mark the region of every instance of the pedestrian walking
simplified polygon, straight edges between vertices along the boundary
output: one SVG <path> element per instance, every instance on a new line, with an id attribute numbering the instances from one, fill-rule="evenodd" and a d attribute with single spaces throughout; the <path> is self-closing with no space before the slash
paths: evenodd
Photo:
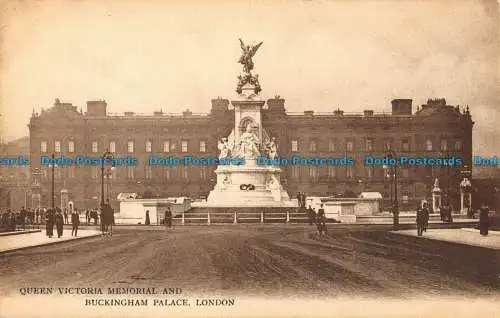
<path id="1" fill-rule="evenodd" d="M 302 197 L 300 192 L 297 192 L 296 198 L 297 198 L 298 205 L 299 209 L 302 208 Z"/>
<path id="2" fill-rule="evenodd" d="M 58 238 L 60 238 L 62 235 L 63 237 L 63 229 L 64 221 L 63 216 L 60 210 L 59 210 L 56 215 L 55 217 L 55 221 Z"/>
<path id="3" fill-rule="evenodd" d="M 69 224 L 68 219 L 68 213 L 67 209 L 64 209 L 64 224 Z"/>
<path id="4" fill-rule="evenodd" d="M 55 223 L 55 213 L 53 209 L 49 209 L 45 214 L 46 214 L 46 234 L 50 239 L 53 235 L 53 230 Z"/>
<path id="5" fill-rule="evenodd" d="M 145 225 L 150 225 L 150 221 L 149 210 L 146 210 L 146 212 Z"/>
<path id="6" fill-rule="evenodd" d="M 309 223 L 309 225 L 313 225 L 313 224 L 315 221 L 315 213 L 312 207 L 311 206 L 310 204 L 307 210 L 307 212 Z"/>
<path id="7" fill-rule="evenodd" d="M 479 222 L 480 235 L 486 236 L 488 235 L 489 227 L 489 207 L 485 204 L 483 204 L 480 209 Z"/>
<path id="8" fill-rule="evenodd" d="M 320 235 L 322 235 L 326 233 L 326 225 L 325 221 L 326 217 L 325 216 L 325 212 L 323 206 L 323 204 L 321 204 L 317 214 L 317 227 Z"/>
<path id="9" fill-rule="evenodd" d="M 75 236 L 76 238 L 78 229 L 80 223 L 79 216 L 77 209 L 74 209 L 74 210 L 71 217 L 72 227 L 72 236 Z"/>
<path id="10" fill-rule="evenodd" d="M 166 211 L 165 212 L 165 223 L 166 227 L 171 228 L 172 226 L 172 215 L 170 207 L 167 207 Z"/>
<path id="11" fill-rule="evenodd" d="M 424 201 L 422 209 L 423 217 L 423 228 L 422 228 L 425 233 L 427 229 L 428 228 L 428 224 L 429 220 L 430 210 L 428 206 L 428 202 L 426 201 Z"/>
<path id="12" fill-rule="evenodd" d="M 418 236 L 422 236 L 425 224 L 425 215 L 424 208 L 419 205 L 417 208 L 416 215 L 417 233 Z"/>
<path id="13" fill-rule="evenodd" d="M 39 224 L 39 209 L 37 208 L 35 213 L 36 219 L 36 224 Z"/>

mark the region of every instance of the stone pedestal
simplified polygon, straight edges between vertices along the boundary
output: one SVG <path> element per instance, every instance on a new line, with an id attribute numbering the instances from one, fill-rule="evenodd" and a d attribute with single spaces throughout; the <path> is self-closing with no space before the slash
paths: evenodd
<path id="1" fill-rule="evenodd" d="M 469 179 L 465 178 L 461 181 L 460 186 L 461 205 L 460 212 L 462 214 L 467 214 L 467 209 L 472 206 L 472 194 L 471 196 L 472 189 L 472 185 Z"/>
<path id="2" fill-rule="evenodd" d="M 467 214 L 468 207 L 471 206 L 471 201 L 472 199 L 471 192 L 461 190 L 461 206 L 460 213 L 465 215 L 466 214 Z"/>
<path id="3" fill-rule="evenodd" d="M 237 166 L 233 165 L 224 166 L 220 165 L 215 171 L 217 175 L 217 184 L 214 189 L 210 193 L 207 199 L 207 204 L 215 206 L 287 206 L 284 202 L 292 203 L 288 195 L 284 190 L 280 182 L 280 177 L 281 169 L 271 166 L 260 166 L 255 163 L 255 160 L 247 159 L 246 164 Z"/>
<path id="4" fill-rule="evenodd" d="M 434 213 L 438 213 L 440 212 L 441 200 L 441 189 L 438 187 L 434 187 L 432 191 L 432 203 L 433 211 Z"/>
<path id="5" fill-rule="evenodd" d="M 261 155 L 265 157 L 264 146 L 270 138 L 262 126 L 261 110 L 265 103 L 258 95 L 252 93 L 254 88 L 250 85 L 245 85 L 242 89 L 243 93 L 236 99 L 230 102 L 234 106 L 235 118 L 235 126 L 228 138 L 228 142 L 231 148 L 230 156 L 244 158 L 245 163 L 240 165 L 219 165 L 215 171 L 217 175 L 217 183 L 214 189 L 210 193 L 207 199 L 206 205 L 216 207 L 259 207 L 272 207 L 295 206 L 282 186 L 280 178 L 281 170 L 278 166 L 258 165 L 255 158 Z M 252 152 L 241 151 L 241 137 L 252 133 L 257 137 L 259 151 Z"/>
<path id="6" fill-rule="evenodd" d="M 66 189 L 62 189 L 60 192 L 61 197 L 61 201 L 60 206 L 61 210 L 63 211 L 68 208 L 68 204 L 69 200 L 68 190 Z"/>

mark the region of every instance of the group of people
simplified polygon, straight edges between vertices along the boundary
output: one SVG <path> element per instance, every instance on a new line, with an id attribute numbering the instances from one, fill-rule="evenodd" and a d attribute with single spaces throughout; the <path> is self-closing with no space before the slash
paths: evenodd
<path id="1" fill-rule="evenodd" d="M 427 230 L 430 212 L 427 201 L 423 201 L 422 204 L 417 207 L 416 215 L 417 231 L 417 235 L 420 236 Z"/>
<path id="2" fill-rule="evenodd" d="M 46 235 L 51 238 L 54 234 L 54 225 L 56 228 L 58 238 L 62 237 L 64 228 L 65 220 L 64 214 L 68 215 L 66 211 L 64 213 L 58 206 L 54 209 L 48 209 L 46 213 Z M 75 208 L 71 214 L 72 236 L 77 236 L 78 228 L 80 223 L 78 210 Z"/>
<path id="3" fill-rule="evenodd" d="M 316 212 L 310 204 L 306 210 L 306 197 L 305 193 L 298 192 L 296 197 L 297 199 L 299 210 L 301 212 L 306 212 L 309 220 L 309 225 L 315 224 L 317 228 L 319 234 L 322 235 L 326 234 L 327 229 L 326 226 L 326 217 L 324 207 L 322 203 Z"/>

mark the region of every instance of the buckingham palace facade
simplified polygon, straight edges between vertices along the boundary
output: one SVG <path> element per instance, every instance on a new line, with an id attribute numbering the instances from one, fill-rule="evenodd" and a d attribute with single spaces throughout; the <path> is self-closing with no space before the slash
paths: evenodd
<path id="1" fill-rule="evenodd" d="M 104 170 L 106 196 L 116 208 L 118 193 L 137 193 L 146 197 L 167 197 L 188 196 L 194 198 L 206 196 L 215 184 L 215 166 L 151 166 L 147 164 L 149 155 L 165 157 L 172 156 L 218 156 L 218 141 L 229 134 L 234 126 L 234 112 L 228 99 L 218 98 L 212 100 L 210 112 L 206 114 L 195 114 L 187 110 L 179 114 L 164 113 L 160 110 L 148 115 L 129 112 L 118 114 L 109 113 L 106 101 L 88 101 L 85 112 L 76 106 L 56 100 L 53 106 L 38 113 L 33 112 L 29 125 L 32 188 L 37 203 L 32 205 L 50 206 L 52 194 L 52 170 L 54 170 L 54 189 L 56 206 L 60 203 L 62 192 L 73 202 L 75 207 L 90 208 L 98 206 L 101 193 L 101 166 L 89 166 L 59 165 L 53 168 L 39 163 L 42 156 L 71 157 L 77 156 L 100 157 L 108 150 L 115 157 L 136 157 L 138 164 L 134 166 L 121 166 Z M 393 110 L 389 113 L 376 113 L 369 109 L 356 114 L 346 113 L 339 109 L 326 113 L 318 113 L 311 110 L 300 113 L 286 112 L 284 99 L 277 96 L 268 100 L 262 111 L 262 123 L 269 135 L 277 138 L 279 156 L 290 158 L 296 155 L 303 157 L 352 157 L 357 164 L 349 166 L 314 166 L 288 165 L 282 166 L 282 183 L 292 197 L 299 191 L 311 195 L 325 196 L 343 194 L 348 196 L 368 191 L 380 192 L 387 202 L 392 194 L 387 172 L 382 166 L 369 167 L 363 164 L 364 156 L 384 157 L 390 150 L 397 156 L 462 157 L 465 166 L 472 167 L 472 132 L 473 122 L 468 108 L 447 105 L 445 99 L 431 99 L 414 110 L 411 99 L 394 99 L 387 108 Z M 398 171 L 398 197 L 402 208 L 414 209 L 417 201 L 428 197 L 437 177 L 444 192 L 448 192 L 454 203 L 458 205 L 458 186 L 463 175 L 464 166 L 401 166 Z"/>

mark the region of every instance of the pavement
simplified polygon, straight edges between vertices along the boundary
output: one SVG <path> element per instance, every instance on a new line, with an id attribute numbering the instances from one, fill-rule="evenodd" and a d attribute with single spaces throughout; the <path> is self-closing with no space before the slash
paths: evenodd
<path id="1" fill-rule="evenodd" d="M 427 229 L 420 238 L 426 239 L 443 241 L 491 249 L 500 250 L 500 231 L 489 231 L 489 236 L 484 236 L 480 235 L 479 230 L 470 228 L 462 228 L 460 229 Z M 393 231 L 392 233 L 409 236 L 418 237 L 416 229 L 414 230 L 407 230 Z"/>
<path id="2" fill-rule="evenodd" d="M 41 231 L 31 232 L 13 235 L 6 235 L 0 236 L 0 254 L 38 246 L 49 245 L 96 236 L 102 234 L 98 231 L 94 230 L 78 230 L 78 236 L 75 237 L 71 236 L 71 230 L 65 229 L 61 238 L 57 238 L 57 234 L 51 238 L 46 236 L 45 231 Z M 56 233 L 55 228 L 53 233 Z"/>

